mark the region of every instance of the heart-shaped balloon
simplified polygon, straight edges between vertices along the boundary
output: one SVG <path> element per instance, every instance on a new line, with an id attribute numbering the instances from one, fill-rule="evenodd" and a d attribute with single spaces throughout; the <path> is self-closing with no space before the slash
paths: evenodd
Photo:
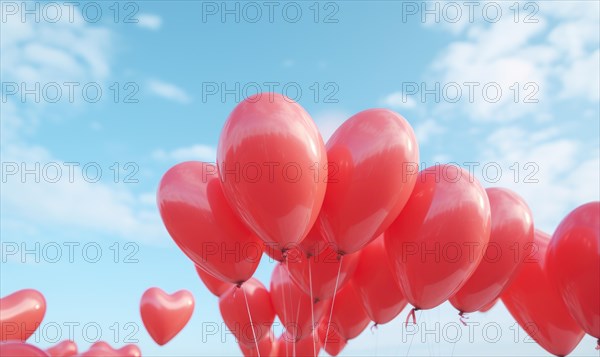
<path id="1" fill-rule="evenodd" d="M 600 340 L 600 202 L 594 201 L 583 205 L 575 209 L 564 218 L 557 228 L 548 247 L 548 267 L 551 279 L 555 283 L 563 298 L 572 316 L 586 332 Z"/>
<path id="2" fill-rule="evenodd" d="M 35 346 L 23 342 L 17 341 L 10 341 L 6 342 L 0 342 L 0 356 L 7 357 L 48 357 L 49 355 L 44 351 Z"/>
<path id="3" fill-rule="evenodd" d="M 313 321 L 317 322 L 321 317 L 326 306 L 325 302 L 321 301 L 317 302 L 311 301 L 310 296 L 303 292 L 292 280 L 288 271 L 282 263 L 278 263 L 274 269 L 271 277 L 270 288 L 271 299 L 277 315 L 290 336 L 296 339 L 300 339 L 305 336 L 311 335 Z"/>
<path id="4" fill-rule="evenodd" d="M 318 356 L 320 349 L 320 341 L 313 341 L 312 335 L 308 335 L 298 340 L 297 340 L 286 332 L 284 332 L 276 341 L 271 356 L 276 357 L 287 357 L 291 356 L 302 357 L 314 357 Z"/>
<path id="5" fill-rule="evenodd" d="M 215 165 L 199 162 L 184 162 L 173 167 L 163 176 L 158 191 L 158 205 L 162 219 L 171 237 L 182 250 L 194 263 L 223 281 L 239 284 L 249 279 L 256 269 L 262 256 L 263 248 L 259 241 L 245 226 L 231 209 L 223 193 Z"/>
<path id="6" fill-rule="evenodd" d="M 168 342 L 182 330 L 191 318 L 194 308 L 194 299 L 192 294 L 186 290 L 181 290 L 170 295 L 159 288 L 154 287 L 145 291 L 141 299 L 140 306 L 140 311 L 142 320 L 147 331 L 157 344 L 162 346 Z"/>
<path id="7" fill-rule="evenodd" d="M 224 321 L 226 325 L 240 343 L 244 344 L 249 347 L 255 345 L 255 341 L 259 341 L 269 333 L 275 317 L 275 312 L 271 302 L 271 298 L 269 293 L 262 283 L 255 279 L 251 278 L 239 287 L 235 286 L 226 291 L 219 299 L 219 308 Z"/>
<path id="8" fill-rule="evenodd" d="M 341 256 L 328 244 L 318 255 L 309 257 L 303 254 L 298 254 L 294 256 L 298 259 L 288 259 L 287 266 L 293 280 L 307 295 L 311 296 L 311 282 L 312 284 L 312 294 L 313 300 L 320 301 L 326 300 L 334 295 L 335 291 L 340 289 L 351 277 L 355 270 L 358 259 L 358 253 L 349 254 Z M 336 289 L 336 280 L 338 283 Z"/>
<path id="9" fill-rule="evenodd" d="M 139 348 L 135 345 L 131 344 L 126 345 L 118 349 L 114 349 L 107 343 L 103 341 L 99 341 L 90 346 L 90 347 L 87 351 L 81 354 L 80 357 L 141 357 L 141 352 Z"/>
<path id="10" fill-rule="evenodd" d="M 200 267 L 196 265 L 195 267 L 198 275 L 204 284 L 212 294 L 218 297 L 234 285 L 228 282 L 223 281 L 209 273 L 205 271 Z"/>
<path id="11" fill-rule="evenodd" d="M 452 165 L 436 165 L 419 172 L 416 184 L 409 200 L 402 212 L 386 232 L 385 243 L 393 270 L 407 299 L 417 309 L 428 309 L 438 306 L 456 293 L 476 269 L 482 258 L 485 247 L 489 240 L 491 222 L 489 202 L 485 191 L 476 179 L 463 169 Z"/>
<path id="12" fill-rule="evenodd" d="M 370 319 L 377 324 L 383 324 L 388 322 L 395 318 L 407 305 L 407 301 L 403 294 L 399 285 L 392 272 L 387 256 L 387 251 L 384 242 L 384 235 L 381 236 L 361 249 L 356 270 L 351 280 L 354 285 L 364 307 Z"/>
<path id="13" fill-rule="evenodd" d="M 223 189 L 233 208 L 249 227 L 266 243 L 281 251 L 286 250 L 300 242 L 306 235 L 315 222 L 325 195 L 327 171 L 327 158 L 324 144 L 316 126 L 307 112 L 298 104 L 286 97 L 273 93 L 260 93 L 246 99 L 236 106 L 227 120 L 220 136 L 217 153 L 217 161 Z"/>
<path id="14" fill-rule="evenodd" d="M 356 252 L 385 231 L 398 215 L 406 203 L 415 184 L 418 170 L 419 154 L 414 132 L 410 125 L 401 115 L 387 109 L 371 109 L 356 114 L 342 124 L 327 142 L 327 157 L 330 163 L 326 195 L 319 216 L 321 226 L 328 241 L 334 244 L 336 251 L 341 254 Z"/>
<path id="15" fill-rule="evenodd" d="M 329 319 L 331 313 L 331 323 L 329 328 L 334 330 L 342 337 L 346 340 L 356 338 L 368 325 L 370 320 L 362 306 L 360 298 L 351 280 L 336 295 L 334 300 L 332 299 L 330 306 L 326 308 L 325 313 L 321 322 L 327 326 Z"/>
<path id="16" fill-rule="evenodd" d="M 549 275 L 546 262 L 546 255 L 550 238 L 546 233 L 536 230 L 534 236 L 534 244 L 535 248 L 519 270 L 516 276 L 502 295 L 501 299 L 508 310 L 518 323 L 528 334 L 532 338 L 547 351 L 558 356 L 567 356 L 578 344 L 584 336 L 584 332 L 578 324 L 571 316 L 560 294 L 553 281 L 555 277 Z"/>
<path id="17" fill-rule="evenodd" d="M 25 341 L 34 333 L 41 323 L 44 317 L 46 310 L 46 302 L 44 296 L 36 290 L 32 289 L 24 289 L 13 293 L 0 299 L 0 341 L 16 340 Z"/>
<path id="18" fill-rule="evenodd" d="M 507 189 L 499 188 L 487 188 L 486 192 L 490 203 L 491 217 L 491 228 L 490 239 L 483 254 L 483 258 L 473 274 L 455 295 L 450 298 L 452 305 L 461 312 L 474 312 L 480 310 L 486 305 L 496 300 L 507 286 L 516 273 L 527 253 L 532 248 L 534 231 L 532 214 L 524 200 L 515 193 Z"/>
<path id="19" fill-rule="evenodd" d="M 50 357 L 69 357 L 76 356 L 78 352 L 77 346 L 75 342 L 70 340 L 65 340 L 52 347 L 48 348 L 46 351 Z"/>

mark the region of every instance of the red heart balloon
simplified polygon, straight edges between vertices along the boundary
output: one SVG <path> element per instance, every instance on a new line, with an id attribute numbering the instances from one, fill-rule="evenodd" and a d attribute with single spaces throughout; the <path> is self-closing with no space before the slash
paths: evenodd
<path id="1" fill-rule="evenodd" d="M 271 278 L 270 287 L 271 299 L 276 313 L 283 325 L 286 329 L 291 337 L 297 340 L 307 335 L 311 335 L 313 322 L 319 321 L 325 309 L 325 302 L 319 302 L 313 303 L 308 295 L 303 292 L 292 280 L 288 271 L 281 262 L 274 269 Z"/>
<path id="2" fill-rule="evenodd" d="M 308 113 L 298 104 L 286 97 L 273 93 L 261 93 L 243 100 L 231 113 L 222 131 L 217 150 L 217 161 L 222 184 L 225 194 L 238 214 L 264 242 L 282 251 L 301 242 L 315 222 L 325 194 L 327 170 L 327 161 L 325 147 L 317 128 Z"/>
<path id="3" fill-rule="evenodd" d="M 358 257 L 358 253 L 344 255 L 341 262 L 341 271 L 340 268 L 340 260 L 338 255 L 329 244 L 324 248 L 320 254 L 308 258 L 303 254 L 298 254 L 294 255 L 294 259 L 288 259 L 287 266 L 293 280 L 306 294 L 311 295 L 311 280 L 312 282 L 312 294 L 313 300 L 322 301 L 327 299 L 333 296 L 336 290 L 336 279 L 338 282 L 337 291 L 350 279 L 356 268 Z M 338 278 L 338 270 L 340 274 Z"/>
<path id="4" fill-rule="evenodd" d="M 235 286 L 226 291 L 219 299 L 219 308 L 224 321 L 226 325 L 240 343 L 244 344 L 249 347 L 255 345 L 255 341 L 260 341 L 264 336 L 268 334 L 275 317 L 275 312 L 272 305 L 270 295 L 265 286 L 253 277 L 239 287 Z"/>
<path id="5" fill-rule="evenodd" d="M 145 291 L 141 299 L 140 306 L 140 311 L 143 323 L 146 329 L 155 342 L 162 346 L 168 342 L 182 330 L 191 318 L 194 308 L 194 299 L 192 294 L 186 290 L 181 290 L 169 295 L 159 288 L 154 287 Z"/>
<path id="6" fill-rule="evenodd" d="M 215 165 L 199 162 L 184 162 L 173 167 L 163 176 L 158 191 L 158 204 L 162 219 L 171 237 L 182 250 L 194 263 L 223 281 L 239 284 L 249 279 L 259 264 L 263 249 L 257 238 L 248 230 L 231 209 L 223 193 Z"/>
<path id="7" fill-rule="evenodd" d="M 507 189 L 499 188 L 488 188 L 486 192 L 490 203 L 491 217 L 491 228 L 490 239 L 483 254 L 483 259 L 473 274 L 455 295 L 450 298 L 451 304 L 461 312 L 475 312 L 496 300 L 507 286 L 516 273 L 526 255 L 522 253 L 531 251 L 534 231 L 532 215 L 530 210 L 524 200 L 515 193 Z"/>
<path id="8" fill-rule="evenodd" d="M 354 285 L 364 307 L 370 319 L 377 324 L 383 324 L 388 322 L 395 318 L 404 308 L 407 304 L 407 301 L 391 270 L 387 255 L 387 251 L 384 242 L 384 236 L 382 235 L 361 250 L 356 270 L 351 280 Z"/>
<path id="9" fill-rule="evenodd" d="M 546 260 L 546 255 L 550 238 L 546 233 L 536 230 L 534 237 L 534 249 L 531 257 L 523 263 L 516 276 L 502 295 L 501 299 L 508 310 L 518 323 L 528 334 L 532 338 L 547 351 L 558 356 L 566 356 L 573 350 L 584 336 L 584 332 L 570 314 L 559 292 L 553 282 L 554 277 L 548 274 Z"/>
<path id="10" fill-rule="evenodd" d="M 351 280 L 336 295 L 334 300 L 332 299 L 330 306 L 326 307 L 322 322 L 327 326 L 329 320 L 331 323 L 329 329 L 333 329 L 342 337 L 347 340 L 357 337 L 368 325 L 370 321 L 368 316 L 362 306 L 360 298 Z M 331 313 L 331 320 L 328 319 Z M 333 310 L 330 309 L 333 304 Z"/>
<path id="11" fill-rule="evenodd" d="M 237 344 L 242 352 L 245 357 L 258 357 L 259 355 L 263 357 L 274 355 L 272 352 L 275 347 L 275 341 L 274 336 L 272 330 L 268 330 L 270 331 L 259 341 L 258 346 L 258 352 L 255 344 L 247 346 L 242 343 Z"/>
<path id="12" fill-rule="evenodd" d="M 336 250 L 341 254 L 356 252 L 385 231 L 398 215 L 406 203 L 415 184 L 418 168 L 419 157 L 418 148 L 414 133 L 410 125 L 401 115 L 387 109 L 371 109 L 356 114 L 341 125 L 327 142 L 327 156 L 330 163 L 327 190 L 319 218 L 321 226 L 328 241 L 334 244 Z"/>
<path id="13" fill-rule="evenodd" d="M 596 201 L 580 206 L 567 215 L 559 225 L 552 237 L 548 250 L 548 267 L 551 279 L 557 286 L 572 316 L 588 334 L 600 339 L 600 202 Z"/>
<path id="14" fill-rule="evenodd" d="M 212 294 L 218 297 L 234 285 L 228 282 L 223 281 L 209 273 L 205 271 L 199 266 L 195 265 L 196 270 L 198 275 L 204 284 Z"/>
<path id="15" fill-rule="evenodd" d="M 276 357 L 287 357 L 291 356 L 300 357 L 314 357 L 318 356 L 320 349 L 320 341 L 313 341 L 312 335 L 308 335 L 296 341 L 294 337 L 285 332 L 276 340 L 271 356 Z"/>
<path id="16" fill-rule="evenodd" d="M 107 343 L 103 341 L 98 341 L 91 346 L 88 350 L 80 355 L 80 357 L 141 357 L 141 351 L 136 345 L 130 344 L 124 346 L 119 349 L 114 349 Z"/>
<path id="17" fill-rule="evenodd" d="M 319 341 L 322 347 L 329 355 L 333 356 L 337 356 L 345 347 L 347 343 L 347 340 L 341 336 L 339 334 L 335 329 L 331 328 L 327 331 L 327 326 L 323 319 L 321 321 L 318 328 L 318 333 Z"/>
<path id="18" fill-rule="evenodd" d="M 78 352 L 77 346 L 75 342 L 70 340 L 65 340 L 52 347 L 48 348 L 46 351 L 50 357 L 69 357 L 76 356 Z"/>
<path id="19" fill-rule="evenodd" d="M 0 356 L 7 357 L 48 357 L 49 355 L 44 351 L 32 345 L 23 342 L 17 341 L 10 341 L 6 342 L 0 342 Z"/>
<path id="20" fill-rule="evenodd" d="M 408 301 L 417 309 L 428 309 L 438 306 L 452 296 L 466 281 L 472 274 L 480 263 L 485 246 L 489 242 L 490 226 L 490 208 L 486 193 L 477 180 L 464 170 L 452 165 L 437 165 L 419 172 L 416 184 L 409 200 L 402 212 L 386 233 L 385 242 L 393 270 Z"/>
<path id="21" fill-rule="evenodd" d="M 0 341 L 16 340 L 25 341 L 32 335 L 42 322 L 46 311 L 46 302 L 44 296 L 36 290 L 32 289 L 24 289 L 13 293 L 0 299 Z"/>

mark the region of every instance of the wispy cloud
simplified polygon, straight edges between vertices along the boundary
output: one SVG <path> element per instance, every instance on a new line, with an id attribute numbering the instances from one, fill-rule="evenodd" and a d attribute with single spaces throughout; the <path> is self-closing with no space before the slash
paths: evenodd
<path id="1" fill-rule="evenodd" d="M 191 102 L 191 97 L 186 93 L 187 92 L 176 85 L 158 80 L 153 79 L 148 81 L 148 89 L 156 95 L 166 99 L 185 104 Z"/>
<path id="2" fill-rule="evenodd" d="M 386 96 L 381 100 L 381 104 L 390 107 L 394 109 L 410 109 L 416 107 L 416 101 L 412 97 L 408 96 L 402 92 L 395 92 Z"/>
<path id="3" fill-rule="evenodd" d="M 157 30 L 161 28 L 162 24 L 162 19 L 160 16 L 153 14 L 142 13 L 137 15 L 138 22 L 137 25 L 143 28 L 153 30 Z"/>
<path id="4" fill-rule="evenodd" d="M 197 144 L 187 147 L 183 147 L 168 151 L 161 149 L 159 149 L 153 152 L 153 158 L 160 161 L 173 161 L 175 162 L 192 161 L 216 162 L 216 148 L 208 145 Z"/>

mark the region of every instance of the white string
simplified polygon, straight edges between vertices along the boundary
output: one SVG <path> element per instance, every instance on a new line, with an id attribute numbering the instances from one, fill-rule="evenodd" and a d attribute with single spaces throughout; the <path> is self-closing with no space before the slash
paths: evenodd
<path id="1" fill-rule="evenodd" d="M 311 301 L 310 299 L 311 313 L 312 323 L 311 327 L 312 329 L 311 333 L 313 341 L 313 352 L 315 357 L 317 356 L 316 345 L 315 330 L 316 330 L 314 314 L 314 301 L 313 294 L 312 279 L 312 275 L 311 262 L 309 257 L 308 259 L 309 279 L 310 297 Z"/>
<path id="2" fill-rule="evenodd" d="M 252 318 L 250 311 L 246 293 L 245 291 L 246 290 L 242 288 L 243 294 L 245 299 L 246 307 L 248 315 L 250 322 L 250 327 L 251 327 L 255 343 L 257 354 L 258 357 L 260 357 L 260 353 L 259 346 L 255 330 L 253 325 Z"/>
<path id="3" fill-rule="evenodd" d="M 331 325 L 331 320 L 336 296 L 340 273 L 341 273 L 341 268 L 342 264 L 343 256 L 340 256 L 339 263 L 338 272 L 334 289 L 334 294 L 332 299 L 332 303 L 330 311 L 329 318 L 327 322 L 327 326 L 325 338 L 323 346 L 323 349 L 325 349 L 327 343 L 328 337 L 329 329 Z"/>

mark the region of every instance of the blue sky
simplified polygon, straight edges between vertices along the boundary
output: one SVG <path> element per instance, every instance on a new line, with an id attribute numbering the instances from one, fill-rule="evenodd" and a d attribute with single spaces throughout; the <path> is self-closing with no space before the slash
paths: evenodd
<path id="1" fill-rule="evenodd" d="M 386 107 L 400 112 L 414 127 L 425 167 L 440 162 L 479 163 L 474 172 L 484 185 L 511 187 L 529 202 L 537 227 L 551 233 L 564 215 L 580 204 L 599 199 L 599 80 L 599 3 L 586 1 L 476 3 L 472 15 L 463 3 L 371 1 L 329 2 L 274 2 L 271 18 L 266 3 L 235 3 L 184 1 L 99 2 L 74 7 L 27 3 L 33 14 L 24 15 L 21 2 L 2 2 L 1 32 L 2 118 L 2 186 L 1 209 L 2 262 L 0 296 L 28 286 L 43 291 L 49 305 L 42 332 L 31 338 L 41 346 L 51 346 L 57 327 L 62 339 L 69 337 L 69 322 L 79 322 L 73 338 L 85 350 L 95 334 L 83 325 L 99 326 L 104 339 L 121 346 L 130 332 L 146 355 L 239 355 L 239 350 L 230 334 L 223 343 L 219 336 L 201 336 L 208 323 L 221 324 L 216 299 L 202 286 L 190 262 L 176 247 L 161 224 L 155 204 L 155 192 L 161 176 L 171 165 L 187 160 L 213 161 L 220 129 L 241 96 L 271 88 L 297 99 L 310 113 L 326 139 L 348 116 L 370 107 Z M 425 333 L 416 334 L 410 352 L 422 355 L 473 355 L 546 354 L 537 344 L 524 342 L 524 333 L 501 305 L 487 314 L 470 317 L 479 322 L 470 341 L 466 327 L 459 342 L 424 343 Z M 196 309 L 190 324 L 164 348 L 153 343 L 141 324 L 137 306 L 143 291 L 155 285 L 169 292 L 188 288 L 196 297 Z M 401 326 L 408 309 L 396 320 L 372 333 L 368 330 L 346 347 L 343 355 L 407 354 L 410 337 Z M 456 312 L 447 304 L 421 314 L 424 329 L 451 327 L 457 322 Z M 503 335 L 497 343 L 483 337 L 485 323 L 497 323 Z M 595 342 L 586 336 L 573 355 L 592 355 Z M 265 260 L 256 274 L 267 285 L 273 265 Z M 22 168 L 34 169 L 39 162 L 40 183 L 33 174 L 22 175 Z M 25 93 L 23 88 L 37 90 L 40 98 Z M 23 247 L 38 252 L 22 256 Z M 94 182 L 98 167 L 103 175 Z M 63 95 L 56 101 L 57 87 Z M 96 250 L 102 254 L 94 264 Z M 7 254 L 16 246 L 18 254 Z"/>

